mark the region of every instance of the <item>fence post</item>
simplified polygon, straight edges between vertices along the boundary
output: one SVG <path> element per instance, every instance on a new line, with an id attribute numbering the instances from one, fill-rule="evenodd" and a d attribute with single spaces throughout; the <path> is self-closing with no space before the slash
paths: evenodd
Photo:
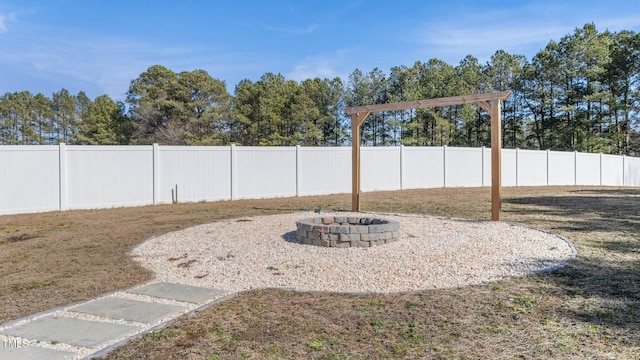
<path id="1" fill-rule="evenodd" d="M 485 172 L 484 169 L 485 165 L 484 162 L 485 152 L 485 148 L 483 145 L 481 148 L 481 186 L 483 187 L 485 186 L 484 179 L 485 175 L 484 177 Z"/>
<path id="2" fill-rule="evenodd" d="M 66 210 L 68 206 L 67 203 L 67 168 L 66 143 L 59 143 L 59 206 L 59 210 L 62 211 Z"/>
<path id="3" fill-rule="evenodd" d="M 546 151 L 546 185 L 549 186 L 550 184 L 550 151 L 548 148 Z"/>
<path id="4" fill-rule="evenodd" d="M 404 172 L 405 168 L 404 159 L 404 145 L 401 144 L 400 147 L 400 154 L 399 152 L 400 160 L 400 190 L 403 190 L 404 188 L 404 178 L 405 180 Z"/>
<path id="5" fill-rule="evenodd" d="M 295 192 L 296 196 L 299 196 L 299 192 L 300 174 L 300 145 L 295 145 L 295 151 L 296 157 L 295 155 L 296 179 Z"/>
<path id="6" fill-rule="evenodd" d="M 622 157 L 622 185 L 624 188 L 625 184 L 625 178 L 626 168 L 625 170 L 626 164 L 626 155 L 623 154 Z"/>
<path id="7" fill-rule="evenodd" d="M 447 163 L 447 159 L 446 155 L 447 145 L 443 145 L 443 187 L 447 188 L 446 187 L 446 175 Z"/>
<path id="8" fill-rule="evenodd" d="M 517 147 L 515 150 L 515 186 L 518 187 L 519 185 L 519 150 Z"/>
<path id="9" fill-rule="evenodd" d="M 576 151 L 574 151 L 574 186 L 577 186 L 577 157 L 578 152 Z"/>
<path id="10" fill-rule="evenodd" d="M 236 145 L 231 143 L 230 148 L 230 172 L 231 176 L 230 187 L 230 200 L 235 200 L 236 198 L 236 179 L 237 181 L 236 172 Z"/>
<path id="11" fill-rule="evenodd" d="M 153 189 L 152 202 L 154 205 L 158 204 L 160 200 L 159 191 L 159 175 L 160 171 L 159 166 L 160 168 L 159 157 L 159 149 L 157 143 L 152 143 L 152 183 Z"/>
<path id="12" fill-rule="evenodd" d="M 599 153 L 599 162 L 600 160 L 599 169 L 599 185 L 602 186 L 603 184 L 603 152 Z"/>

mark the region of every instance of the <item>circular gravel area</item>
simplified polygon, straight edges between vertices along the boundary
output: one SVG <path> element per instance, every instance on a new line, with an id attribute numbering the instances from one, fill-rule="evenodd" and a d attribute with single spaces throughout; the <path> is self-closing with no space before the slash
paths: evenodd
<path id="1" fill-rule="evenodd" d="M 340 248 L 320 247 L 298 243 L 295 234 L 297 219 L 318 216 L 311 211 L 287 214 L 266 216 L 221 221 L 198 226 L 148 239 L 131 251 L 133 258 L 154 272 L 157 281 L 165 281 L 237 291 L 259 288 L 285 288 L 303 291 L 366 292 L 395 292 L 452 287 L 489 282 L 509 277 L 526 275 L 535 272 L 552 270 L 562 266 L 576 255 L 574 247 L 564 238 L 517 224 L 498 222 L 446 219 L 429 216 L 405 214 L 375 214 L 401 223 L 400 239 L 392 243 L 366 248 Z M 362 216 L 363 213 L 341 213 L 326 213 L 327 216 Z"/>

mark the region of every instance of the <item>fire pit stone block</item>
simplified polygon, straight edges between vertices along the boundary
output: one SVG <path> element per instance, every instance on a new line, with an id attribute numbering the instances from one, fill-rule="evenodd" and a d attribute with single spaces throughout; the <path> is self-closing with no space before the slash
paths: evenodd
<path id="1" fill-rule="evenodd" d="M 340 216 L 330 217 L 326 216 L 322 217 L 301 219 L 296 222 L 296 237 L 298 241 L 303 244 L 327 247 L 345 248 L 348 247 L 368 247 L 385 244 L 398 240 L 400 236 L 400 225 L 398 221 L 377 218 L 359 217 L 348 217 Z"/>

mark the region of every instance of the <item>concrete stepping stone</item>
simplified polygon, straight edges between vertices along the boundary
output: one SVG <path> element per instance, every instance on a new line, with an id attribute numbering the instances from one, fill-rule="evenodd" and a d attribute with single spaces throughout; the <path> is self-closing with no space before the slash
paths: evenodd
<path id="1" fill-rule="evenodd" d="M 92 348 L 112 340 L 120 339 L 137 329 L 137 327 L 123 324 L 117 324 L 85 320 L 67 317 L 48 316 L 2 330 L 3 334 L 41 341 L 62 343 L 77 346 Z"/>
<path id="2" fill-rule="evenodd" d="M 43 348 L 32 346 L 25 346 L 27 347 L 8 348 L 0 347 L 0 359 L 7 360 L 65 360 L 73 359 L 76 355 L 76 353 L 58 350 Z"/>
<path id="3" fill-rule="evenodd" d="M 113 319 L 119 319 L 144 323 L 151 323 L 176 313 L 188 310 L 183 306 L 153 303 L 139 301 L 114 297 L 108 297 L 80 305 L 67 310 L 69 311 L 100 316 Z"/>
<path id="4" fill-rule="evenodd" d="M 205 288 L 188 285 L 163 282 L 150 284 L 136 289 L 127 291 L 130 293 L 144 295 L 173 300 L 193 303 L 197 304 L 208 300 L 212 298 L 226 293 L 226 291 L 217 289 Z"/>

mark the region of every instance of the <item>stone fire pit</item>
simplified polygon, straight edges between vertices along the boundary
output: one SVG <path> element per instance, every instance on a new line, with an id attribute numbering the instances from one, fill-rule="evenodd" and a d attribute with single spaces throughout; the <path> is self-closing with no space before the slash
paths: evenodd
<path id="1" fill-rule="evenodd" d="M 369 247 L 392 242 L 398 239 L 400 226 L 399 222 L 391 220 L 363 217 L 355 217 L 327 216 L 325 217 L 320 217 L 301 219 L 296 222 L 297 229 L 296 234 L 297 239 L 300 243 L 319 246 L 343 248 L 348 247 Z"/>

